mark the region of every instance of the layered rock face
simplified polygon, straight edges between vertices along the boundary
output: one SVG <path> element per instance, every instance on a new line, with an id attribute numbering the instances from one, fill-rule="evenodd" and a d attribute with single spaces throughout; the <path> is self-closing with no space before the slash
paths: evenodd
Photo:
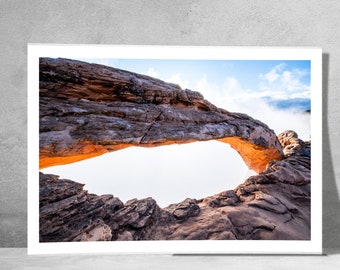
<path id="1" fill-rule="evenodd" d="M 224 191 L 209 197 L 200 199 L 189 198 L 181 202 L 161 209 L 153 198 L 133 199 L 125 204 L 112 195 L 105 195 L 99 196 L 89 193 L 83 189 L 83 185 L 69 180 L 60 179 L 54 175 L 40 174 L 40 242 L 81 241 L 150 240 L 218 240 L 238 239 L 257 240 L 261 239 L 272 240 L 310 240 L 310 143 L 299 140 L 294 132 L 288 131 L 278 136 L 287 154 L 283 160 L 270 162 L 266 170 L 258 175 L 252 176 L 233 190 Z"/>
<path id="2" fill-rule="evenodd" d="M 233 190 L 224 191 L 206 198 L 190 198 L 162 209 L 153 198 L 133 199 L 125 203 L 112 195 L 94 195 L 83 189 L 85 185 L 53 175 L 40 173 L 40 242 L 137 240 L 264 239 L 268 240 L 287 239 L 310 239 L 310 142 L 302 142 L 294 131 L 287 131 L 277 136 L 266 125 L 243 114 L 233 113 L 217 108 L 206 100 L 198 93 L 156 79 L 117 69 L 70 60 L 41 58 L 40 63 L 40 168 L 74 162 L 131 146 L 155 147 L 161 145 L 214 139 L 229 144 L 238 151 L 248 166 L 260 174 L 250 177 Z"/>
<path id="3" fill-rule="evenodd" d="M 187 89 L 183 90 L 179 86 L 149 77 L 100 65 L 92 64 L 71 60 L 41 58 L 40 63 L 40 168 L 70 163 L 127 147 L 134 146 L 152 147 L 175 143 L 181 144 L 196 141 L 217 140 L 230 144 L 241 156 L 250 169 L 259 172 L 263 171 L 269 161 L 282 159 L 283 155 L 281 147 L 274 132 L 264 124 L 244 114 L 232 113 L 218 108 L 204 99 L 201 94 Z"/>

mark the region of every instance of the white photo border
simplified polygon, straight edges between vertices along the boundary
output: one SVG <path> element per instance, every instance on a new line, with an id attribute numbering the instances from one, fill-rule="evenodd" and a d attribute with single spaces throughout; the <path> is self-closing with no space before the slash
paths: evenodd
<path id="1" fill-rule="evenodd" d="M 239 47 L 217 46 L 150 46 L 128 45 L 77 45 L 55 44 L 28 44 L 28 90 L 27 94 L 28 106 L 28 202 L 28 254 L 65 254 L 98 253 L 131 254 L 135 253 L 188 254 L 322 254 L 322 249 L 322 52 L 321 48 L 301 47 Z M 135 241 L 81 242 L 39 243 L 39 236 L 39 103 L 39 57 L 86 58 L 160 59 L 242 60 L 311 60 L 311 139 L 313 143 L 311 154 L 311 240 L 238 240 L 199 240 Z"/>

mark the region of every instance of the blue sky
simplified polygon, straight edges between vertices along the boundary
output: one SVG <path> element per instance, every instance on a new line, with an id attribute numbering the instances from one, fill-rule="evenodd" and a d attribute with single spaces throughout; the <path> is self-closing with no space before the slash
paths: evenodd
<path id="1" fill-rule="evenodd" d="M 219 87 L 212 88 L 205 91 L 205 95 L 208 91 L 215 92 L 227 92 L 232 90 L 259 96 L 265 95 L 280 99 L 297 98 L 310 98 L 310 61 L 278 60 L 164 60 L 142 59 L 82 59 L 81 60 L 94 63 L 98 63 L 155 77 L 169 82 L 178 83 L 183 88 L 188 88 L 196 91 L 203 83 L 207 81 Z"/>

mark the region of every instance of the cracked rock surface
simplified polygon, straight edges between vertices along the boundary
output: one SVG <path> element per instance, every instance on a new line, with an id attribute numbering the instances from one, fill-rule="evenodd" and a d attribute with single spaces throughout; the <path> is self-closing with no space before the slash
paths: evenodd
<path id="1" fill-rule="evenodd" d="M 218 108 L 203 98 L 200 93 L 187 89 L 182 89 L 177 85 L 142 75 L 105 66 L 66 59 L 60 59 L 40 58 L 39 95 L 40 127 L 40 168 L 74 162 L 131 146 L 153 147 L 163 145 L 176 143 L 180 144 L 196 141 L 218 140 L 231 145 L 241 156 L 247 165 L 256 172 L 262 172 L 269 161 L 281 159 L 283 155 L 281 146 L 274 132 L 267 125 L 244 114 L 230 112 Z"/>
<path id="2" fill-rule="evenodd" d="M 310 240 L 310 143 L 301 141 L 297 137 L 293 140 L 284 137 L 292 131 L 287 131 L 279 136 L 284 146 L 284 151 L 291 149 L 293 143 L 297 149 L 294 153 L 290 152 L 283 160 L 270 162 L 265 172 L 250 177 L 233 190 L 225 191 L 202 199 L 187 198 L 183 202 L 172 204 L 162 209 L 158 206 L 156 201 L 152 198 L 132 199 L 124 204 L 117 198 L 111 195 L 98 196 L 90 193 L 83 189 L 83 184 L 61 179 L 57 176 L 40 173 L 40 241 L 44 242 L 65 241 L 97 241 L 142 240 L 234 240 L 238 239 L 257 240 Z"/>
<path id="3" fill-rule="evenodd" d="M 241 156 L 250 169 L 255 170 L 258 174 L 250 177 L 233 190 L 227 190 L 205 198 L 189 198 L 161 209 L 153 198 L 132 199 L 125 203 L 112 195 L 95 195 L 84 189 L 84 185 L 71 180 L 61 179 L 56 175 L 40 173 L 39 225 L 40 242 L 81 241 L 174 240 L 226 240 L 257 239 L 274 240 L 283 239 L 305 240 L 310 239 L 310 142 L 301 141 L 294 131 L 285 131 L 277 137 L 268 126 L 246 115 L 222 110 L 205 100 L 201 94 L 187 89 L 149 77 L 100 65 L 90 64 L 73 60 L 40 58 L 39 110 L 40 168 L 75 162 L 131 146 L 155 147 L 161 145 L 196 141 L 215 140 L 230 144 Z"/>

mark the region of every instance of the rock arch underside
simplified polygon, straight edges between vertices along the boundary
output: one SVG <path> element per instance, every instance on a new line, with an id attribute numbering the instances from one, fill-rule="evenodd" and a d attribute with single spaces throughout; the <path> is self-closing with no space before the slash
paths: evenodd
<path id="1" fill-rule="evenodd" d="M 212 239 L 216 240 L 237 239 L 310 239 L 310 142 L 301 141 L 294 131 L 286 131 L 277 136 L 267 125 L 244 114 L 234 113 L 218 108 L 203 98 L 200 93 L 187 89 L 182 89 L 177 85 L 146 76 L 101 65 L 66 59 L 41 58 L 39 62 L 39 152 L 40 168 L 75 162 L 132 146 L 153 147 L 175 143 L 182 144 L 197 141 L 217 140 L 229 144 L 240 154 L 247 166 L 259 174 L 250 177 L 234 189 L 199 199 L 188 198 L 180 202 L 161 209 L 153 198 L 132 199 L 124 204 L 120 199 L 111 195 L 94 195 L 83 189 L 84 185 L 68 179 L 61 179 L 55 175 L 40 173 L 40 242 L 139 240 L 195 240 Z"/>

